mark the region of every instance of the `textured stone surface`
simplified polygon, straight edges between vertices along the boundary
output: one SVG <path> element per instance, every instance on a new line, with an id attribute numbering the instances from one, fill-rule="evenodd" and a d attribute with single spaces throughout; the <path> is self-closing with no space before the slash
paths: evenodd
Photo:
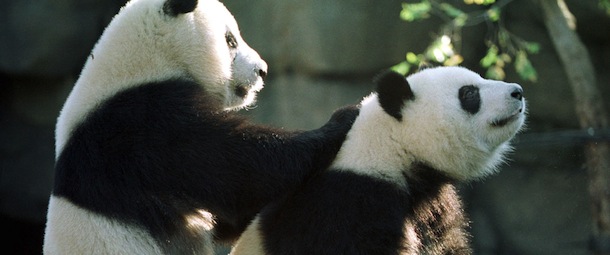
<path id="1" fill-rule="evenodd" d="M 368 72 L 391 66 L 403 59 L 407 49 L 414 44 L 424 48 L 427 40 L 414 40 L 414 34 L 424 35 L 424 39 L 429 38 L 429 33 L 414 26 L 409 30 L 409 24 L 400 21 L 399 16 L 402 0 L 383 1 L 357 0 L 352 1 L 298 0 L 275 1 L 271 0 L 253 1 L 225 1 L 228 8 L 239 14 L 236 18 L 241 25 L 242 34 L 269 61 L 271 69 L 280 71 L 291 70 L 295 72 L 315 75 L 324 74 Z"/>
<path id="2" fill-rule="evenodd" d="M 293 74 L 283 76 L 270 80 L 260 95 L 255 108 L 246 113 L 260 122 L 291 129 L 311 129 L 320 127 L 327 122 L 334 110 L 342 106 L 350 104 L 357 104 L 373 90 L 373 83 L 369 80 L 331 80 L 313 79 L 306 76 Z"/>
<path id="3" fill-rule="evenodd" d="M 562 254 L 569 255 L 582 255 L 589 254 L 587 245 L 591 227 L 589 202 L 587 194 L 587 179 L 586 170 L 581 167 L 583 157 L 581 148 L 577 146 L 557 146 L 553 148 L 533 146 L 518 146 L 509 167 L 503 167 L 502 172 L 484 181 L 463 187 L 472 222 L 472 232 L 476 254 L 485 255 L 511 254 L 548 255 Z"/>
<path id="4" fill-rule="evenodd" d="M 35 1 L 23 0 L 0 0 L 0 54 L 0 71 L 11 74 L 30 75 L 59 76 L 67 75 L 78 72 L 92 45 L 110 19 L 123 2 L 118 0 L 105 1 L 89 0 L 39 0 Z"/>

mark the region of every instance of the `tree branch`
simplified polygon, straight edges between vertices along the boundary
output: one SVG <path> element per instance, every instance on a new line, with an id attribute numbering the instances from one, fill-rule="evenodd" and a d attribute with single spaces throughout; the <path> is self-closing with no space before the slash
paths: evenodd
<path id="1" fill-rule="evenodd" d="M 596 86 L 594 69 L 586 48 L 570 25 L 570 14 L 563 0 L 538 0 L 543 11 L 545 24 L 549 32 L 549 35 L 562 62 L 574 94 L 576 111 L 581 128 L 585 129 L 604 129 L 608 127 L 608 115 L 605 110 L 599 91 Z M 585 146 L 586 163 L 590 181 L 589 186 L 592 208 L 592 214 L 594 222 L 593 229 L 592 249 L 594 254 L 610 254 L 610 142 L 589 142 Z"/>

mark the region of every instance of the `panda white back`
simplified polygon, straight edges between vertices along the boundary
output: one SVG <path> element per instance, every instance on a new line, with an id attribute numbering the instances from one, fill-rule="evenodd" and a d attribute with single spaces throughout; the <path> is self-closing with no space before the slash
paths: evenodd
<path id="1" fill-rule="evenodd" d="M 231 255 L 328 254 L 398 254 L 411 255 L 470 254 L 469 236 L 466 230 L 468 223 L 463 214 L 460 200 L 452 183 L 480 178 L 495 172 L 509 148 L 509 141 L 522 127 L 525 117 L 525 103 L 520 85 L 484 79 L 477 74 L 461 67 L 440 67 L 424 70 L 407 78 L 392 72 L 384 73 L 377 78 L 377 90 L 361 102 L 361 111 L 331 167 L 326 171 L 308 180 L 299 190 L 285 196 L 263 209 L 234 247 Z"/>

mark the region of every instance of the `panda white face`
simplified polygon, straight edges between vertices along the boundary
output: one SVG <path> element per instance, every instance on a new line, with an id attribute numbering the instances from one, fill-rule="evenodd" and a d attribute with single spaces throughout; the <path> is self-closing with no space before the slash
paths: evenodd
<path id="1" fill-rule="evenodd" d="M 399 169 L 409 169 L 410 164 L 423 163 L 443 172 L 456 180 L 467 180 L 482 177 L 492 173 L 503 160 L 503 154 L 511 149 L 508 142 L 524 125 L 526 106 L 521 87 L 516 84 L 484 79 L 475 73 L 461 67 L 439 67 L 424 70 L 405 78 L 395 73 L 388 73 L 379 77 L 377 91 L 363 101 L 360 115 L 353 126 L 334 164 L 339 169 L 368 169 L 362 174 L 372 174 L 388 180 L 400 180 L 403 174 Z"/>
<path id="2" fill-rule="evenodd" d="M 405 115 L 412 114 L 417 121 L 424 114 L 436 119 L 437 124 L 427 121 L 429 128 L 440 129 L 440 128 L 451 129 L 453 134 L 460 135 L 465 139 L 477 143 L 481 149 L 493 150 L 514 136 L 524 123 L 525 117 L 525 102 L 522 88 L 517 84 L 485 79 L 472 71 L 459 67 L 440 67 L 422 71 L 406 78 L 415 96 L 414 102 L 410 103 L 405 108 Z"/>
<path id="3" fill-rule="evenodd" d="M 176 24 L 170 25 L 175 33 L 172 37 L 174 49 L 178 50 L 177 54 L 190 75 L 204 83 L 209 91 L 223 98 L 223 102 L 226 110 L 240 109 L 252 104 L 255 100 L 257 94 L 263 87 L 263 81 L 267 73 L 267 64 L 261 58 L 242 38 L 237 24 L 234 18 L 224 5 L 216 0 L 167 0 L 164 5 L 164 9 L 167 14 L 173 17 Z M 221 64 L 217 72 L 223 76 L 217 77 L 207 69 L 211 65 L 215 65 L 214 61 Z M 175 11 L 188 3 L 196 3 L 195 10 L 188 11 L 192 8 Z M 217 81 L 210 81 L 210 78 L 217 78 Z M 208 57 L 213 54 L 213 58 Z"/>

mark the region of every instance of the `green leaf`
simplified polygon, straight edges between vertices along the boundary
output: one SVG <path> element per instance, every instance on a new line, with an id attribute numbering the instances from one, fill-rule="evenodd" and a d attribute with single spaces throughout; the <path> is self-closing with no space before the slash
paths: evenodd
<path id="1" fill-rule="evenodd" d="M 465 0 L 463 1 L 467 4 L 487 5 L 489 5 L 495 3 L 495 0 Z"/>
<path id="2" fill-rule="evenodd" d="M 420 57 L 416 55 L 416 54 L 412 52 L 408 52 L 406 56 L 406 59 L 408 63 L 413 64 L 417 64 L 421 61 Z"/>
<path id="3" fill-rule="evenodd" d="M 498 59 L 498 50 L 497 46 L 493 45 L 489 47 L 486 56 L 481 59 L 480 63 L 482 67 L 488 68 L 496 63 Z"/>
<path id="4" fill-rule="evenodd" d="M 509 46 L 511 41 L 510 36 L 511 38 L 510 33 L 504 30 L 499 30 L 497 36 L 498 44 L 502 49 L 508 48 L 508 44 Z"/>
<path id="5" fill-rule="evenodd" d="M 525 50 L 530 54 L 536 54 L 538 53 L 540 49 L 540 45 L 539 43 L 531 42 L 525 42 L 524 45 Z"/>
<path id="6" fill-rule="evenodd" d="M 462 56 L 458 54 L 457 54 L 450 56 L 448 59 L 443 62 L 443 65 L 446 66 L 456 66 L 462 63 L 463 61 L 464 60 Z"/>
<path id="7" fill-rule="evenodd" d="M 409 72 L 411 68 L 411 65 L 408 63 L 404 61 L 403 61 L 391 67 L 390 69 L 403 75 L 407 75 Z"/>
<path id="8" fill-rule="evenodd" d="M 506 62 L 506 63 L 510 63 L 512 60 L 511 56 L 510 55 L 506 53 L 503 53 L 499 55 L 499 61 Z"/>
<path id="9" fill-rule="evenodd" d="M 488 68 L 485 76 L 487 77 L 485 78 L 496 80 L 503 80 L 505 77 L 505 73 L 502 67 L 500 66 L 495 65 Z"/>
<path id="10" fill-rule="evenodd" d="M 610 15 L 610 0 L 600 0 L 599 3 L 599 7 L 604 10 L 605 10 L 606 14 L 609 15 Z"/>
<path id="11" fill-rule="evenodd" d="M 528 57 L 527 53 L 523 50 L 522 50 L 517 53 L 515 61 L 515 69 L 519 75 L 522 79 L 534 82 L 537 81 L 537 73 L 535 69 L 529 60 Z"/>
<path id="12" fill-rule="evenodd" d="M 495 22 L 497 22 L 500 18 L 500 14 L 501 10 L 500 9 L 496 7 L 493 7 L 488 10 L 487 10 L 486 14 L 490 21 Z"/>
<path id="13" fill-rule="evenodd" d="M 424 0 L 419 3 L 415 3 L 411 4 L 405 3 L 402 4 L 402 10 L 400 14 L 401 19 L 410 22 L 417 20 L 428 18 L 430 16 L 429 13 L 432 8 L 431 4 L 428 0 Z"/>
<path id="14" fill-rule="evenodd" d="M 465 15 L 461 15 L 453 19 L 453 25 L 457 27 L 464 27 L 465 24 L 469 17 L 467 14 L 463 14 Z"/>

